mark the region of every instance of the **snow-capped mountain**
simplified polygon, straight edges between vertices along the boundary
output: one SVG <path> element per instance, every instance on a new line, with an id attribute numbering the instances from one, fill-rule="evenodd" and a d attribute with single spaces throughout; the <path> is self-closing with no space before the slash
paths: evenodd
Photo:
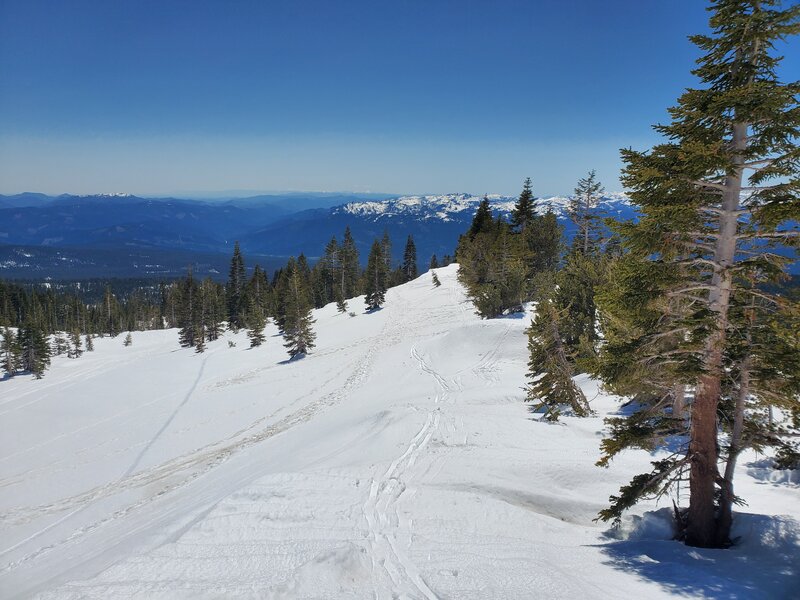
<path id="1" fill-rule="evenodd" d="M 467 214 L 471 219 L 483 197 L 462 193 L 418 196 L 405 196 L 390 200 L 351 202 L 333 209 L 333 214 L 346 214 L 361 217 L 370 217 L 378 219 L 385 219 L 400 216 L 413 216 L 422 220 L 460 221 Z M 550 210 L 560 217 L 566 217 L 570 196 L 553 196 L 536 199 L 536 209 L 541 215 Z M 630 208 L 630 200 L 623 192 L 606 194 L 600 202 L 600 208 L 616 214 L 621 207 Z M 486 196 L 495 212 L 501 214 L 507 214 L 511 212 L 516 201 L 516 197 L 493 194 Z"/>
<path id="2" fill-rule="evenodd" d="M 297 197 L 270 197 L 243 199 L 233 202 L 204 202 L 170 198 L 152 199 L 120 194 L 48 197 L 38 194 L 0 197 L 0 277 L 14 277 L 155 276 L 172 277 L 184 272 L 189 261 L 195 263 L 196 273 L 216 273 L 229 259 L 233 241 L 239 240 L 250 266 L 257 262 L 271 269 L 291 255 L 319 256 L 333 235 L 340 239 L 348 226 L 364 259 L 373 240 L 387 231 L 394 243 L 393 256 L 399 261 L 408 235 L 414 236 L 420 264 L 425 266 L 433 253 L 440 257 L 454 252 L 459 235 L 468 228 L 483 196 L 457 193 L 438 195 L 404 196 L 385 200 L 343 195 L 340 204 L 301 210 L 310 204 Z M 557 214 L 569 239 L 574 228 L 567 214 L 568 197 L 556 196 L 536 200 L 537 210 L 542 213 L 551 210 Z M 600 204 L 605 215 L 621 218 L 634 217 L 634 210 L 625 194 L 608 194 Z M 495 214 L 508 215 L 517 198 L 494 194 L 488 197 Z M 21 263 L 18 258 L 20 250 L 34 256 Z M 160 269 L 141 269 L 142 265 L 158 264 Z M 205 271 L 199 263 L 209 265 Z"/>

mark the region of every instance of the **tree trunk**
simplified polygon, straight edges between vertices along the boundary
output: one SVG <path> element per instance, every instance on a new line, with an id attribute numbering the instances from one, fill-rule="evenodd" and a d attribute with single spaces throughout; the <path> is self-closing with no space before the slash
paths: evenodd
<path id="1" fill-rule="evenodd" d="M 746 123 L 734 123 L 732 130 L 733 162 L 734 167 L 725 179 L 719 226 L 714 254 L 715 270 L 711 282 L 712 288 L 709 294 L 710 309 L 716 314 L 712 332 L 709 337 L 703 362 L 704 374 L 700 377 L 695 400 L 691 412 L 692 420 L 690 436 L 689 455 L 691 460 L 690 483 L 690 500 L 686 541 L 688 545 L 702 547 L 720 547 L 715 510 L 714 493 L 718 470 L 716 414 L 721 392 L 722 360 L 725 345 L 729 303 L 732 285 L 732 274 L 730 268 L 734 264 L 738 223 L 738 214 L 743 172 L 743 153 L 746 148 L 748 127 Z"/>
<path id="2" fill-rule="evenodd" d="M 732 515 L 732 509 L 734 497 L 733 477 L 738 456 L 742 450 L 742 439 L 744 419 L 744 413 L 746 402 L 750 389 L 750 356 L 748 355 L 740 362 L 740 373 L 738 394 L 736 402 L 733 427 L 721 492 L 721 497 L 717 530 L 717 545 L 724 546 L 728 544 L 730 539 L 730 532 L 733 520 Z"/>
<path id="3" fill-rule="evenodd" d="M 673 398 L 672 413 L 673 417 L 681 417 L 685 410 L 685 387 L 682 383 L 676 385 L 673 390 Z"/>

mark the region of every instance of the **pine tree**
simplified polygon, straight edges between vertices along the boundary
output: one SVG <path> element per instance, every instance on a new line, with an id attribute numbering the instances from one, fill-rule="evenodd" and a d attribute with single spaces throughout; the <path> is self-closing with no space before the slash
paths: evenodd
<path id="1" fill-rule="evenodd" d="M 552 421 L 557 421 L 563 409 L 570 409 L 575 416 L 586 416 L 590 413 L 588 403 L 583 393 L 573 381 L 574 361 L 560 331 L 563 316 L 556 308 L 550 299 L 544 298 L 537 304 L 536 315 L 527 331 L 529 340 L 528 345 L 530 356 L 528 377 L 531 381 L 527 389 L 527 401 L 534 402 L 534 410 L 543 412 L 543 418 Z"/>
<path id="2" fill-rule="evenodd" d="M 190 348 L 195 346 L 197 341 L 196 337 L 200 316 L 198 297 L 199 293 L 198 286 L 193 276 L 191 265 L 187 272 L 187 276 L 181 283 L 179 288 L 177 324 L 179 327 L 179 341 L 181 346 Z"/>
<path id="3" fill-rule="evenodd" d="M 68 351 L 69 358 L 77 358 L 81 356 L 83 352 L 81 339 L 79 330 L 75 329 L 70 334 L 70 343 L 71 345 Z"/>
<path id="4" fill-rule="evenodd" d="M 250 347 L 259 347 L 265 340 L 264 329 L 266 325 L 266 320 L 262 312 L 256 311 L 250 315 L 248 319 L 250 327 L 248 334 L 250 341 Z"/>
<path id="5" fill-rule="evenodd" d="M 284 304 L 285 308 L 285 317 L 283 328 L 284 345 L 292 359 L 307 354 L 310 349 L 314 347 L 315 334 L 312 328 L 314 321 L 311 315 L 311 306 L 308 300 L 308 291 L 304 289 L 305 283 L 294 261 L 290 260 L 286 275 L 285 298 Z"/>
<path id="6" fill-rule="evenodd" d="M 568 205 L 568 213 L 571 220 L 575 223 L 577 230 L 573 244 L 584 254 L 588 254 L 594 250 L 599 236 L 599 229 L 598 216 L 596 212 L 599 201 L 604 191 L 602 184 L 596 180 L 596 172 L 592 169 L 585 178 L 581 178 Z"/>
<path id="7" fill-rule="evenodd" d="M 372 245 L 368 259 L 367 268 L 365 274 L 365 301 L 368 311 L 376 310 L 382 306 L 385 300 L 385 295 L 387 288 L 387 276 L 385 262 L 383 255 L 382 246 L 376 239 Z"/>
<path id="8" fill-rule="evenodd" d="M 690 498 L 685 520 L 685 542 L 691 546 L 722 547 L 729 545 L 734 495 L 732 469 L 719 467 L 735 454 L 720 436 L 718 422 L 743 422 L 746 403 L 734 401 L 737 386 L 728 386 L 728 374 L 744 371 L 733 360 L 732 346 L 755 332 L 751 321 L 735 318 L 734 305 L 746 306 L 754 296 L 767 304 L 760 310 L 779 315 L 781 301 L 764 288 L 781 277 L 786 263 L 773 248 L 798 237 L 798 229 L 791 223 L 800 219 L 800 168 L 796 141 L 800 134 L 799 83 L 781 84 L 777 76 L 778 57 L 772 55 L 776 41 L 799 31 L 800 5 L 781 11 L 778 0 L 715 0 L 711 6 L 711 35 L 692 36 L 692 41 L 705 52 L 694 72 L 705 87 L 687 90 L 671 110 L 672 122 L 654 128 L 668 139 L 648 152 L 623 150 L 623 182 L 641 213 L 640 221 L 619 226 L 626 249 L 638 259 L 650 261 L 668 282 L 666 296 L 683 299 L 682 332 L 668 358 L 696 390 L 690 409 L 689 443 L 685 455 L 667 463 L 658 462 L 653 472 L 639 476 L 612 499 L 612 509 L 601 516 L 614 518 L 614 510 L 630 506 L 639 496 L 663 492 L 682 469 L 689 470 Z M 740 440 L 744 444 L 764 446 L 760 428 Z M 675 333 L 661 324 L 643 335 L 651 339 Z M 777 326 L 778 334 L 787 325 L 784 317 Z"/>
<path id="9" fill-rule="evenodd" d="M 558 265 L 561 249 L 562 228 L 559 224 L 556 215 L 549 209 L 544 215 L 536 217 L 528 226 L 522 236 L 525 247 L 525 261 L 528 267 L 528 277 L 532 278 L 538 273 L 555 271 Z"/>
<path id="10" fill-rule="evenodd" d="M 429 265 L 429 269 L 435 269 L 440 267 L 436 254 L 433 254 L 430 260 Z"/>
<path id="11" fill-rule="evenodd" d="M 418 274 L 417 263 L 417 258 L 416 247 L 412 236 L 408 235 L 407 241 L 404 252 L 402 270 L 405 281 L 410 281 L 416 278 Z"/>
<path id="12" fill-rule="evenodd" d="M 533 221 L 535 217 L 534 206 L 534 200 L 532 192 L 532 183 L 530 178 L 526 178 L 523 189 L 518 198 L 511 216 L 511 223 L 514 231 L 524 233 L 526 229 Z"/>
<path id="13" fill-rule="evenodd" d="M 244 300 L 244 294 L 246 282 L 246 271 L 244 261 L 238 241 L 236 241 L 229 271 L 229 276 L 226 288 L 226 292 L 228 325 L 234 331 L 245 326 L 244 320 L 242 315 Z"/>
<path id="14" fill-rule="evenodd" d="M 384 263 L 384 270 L 386 274 L 392 273 L 392 243 L 387 229 L 384 232 L 381 241 L 381 251 Z"/>
<path id="15" fill-rule="evenodd" d="M 435 287 L 439 287 L 441 286 L 441 282 L 435 272 L 433 272 L 432 275 L 432 281 Z"/>
<path id="16" fill-rule="evenodd" d="M 132 345 L 132 336 L 130 332 L 129 331 L 124 339 L 124 343 L 122 344 L 126 347 L 128 347 Z"/>
<path id="17" fill-rule="evenodd" d="M 19 330 L 18 339 L 18 345 L 20 349 L 21 365 L 24 371 L 32 373 L 36 379 L 41 379 L 45 371 L 50 364 L 50 350 L 44 332 L 35 325 L 30 322 Z"/>
<path id="18" fill-rule="evenodd" d="M 85 348 L 87 352 L 94 352 L 93 336 L 89 334 L 85 334 Z"/>
<path id="19" fill-rule="evenodd" d="M 20 353 L 20 349 L 17 338 L 9 327 L 5 327 L 2 332 L 3 339 L 0 343 L 0 353 L 2 353 L 2 368 L 9 377 L 13 376 L 19 368 L 21 359 Z"/>
<path id="20" fill-rule="evenodd" d="M 494 228 L 495 222 L 491 210 L 488 198 L 485 194 L 480 203 L 466 236 L 471 239 L 480 233 L 490 231 Z M 440 266 L 445 266 L 450 263 L 445 258 Z"/>
<path id="21" fill-rule="evenodd" d="M 523 302 L 528 298 L 527 258 L 523 236 L 512 233 L 510 225 L 499 218 L 490 228 L 482 231 L 473 237 L 467 235 L 461 236 L 457 252 L 460 268 L 458 274 L 459 279 L 464 285 L 479 314 L 484 318 L 493 318 L 501 315 L 521 311 Z"/>
<path id="22" fill-rule="evenodd" d="M 344 234 L 341 250 L 342 271 L 341 278 L 341 299 L 346 300 L 359 295 L 359 278 L 360 272 L 359 257 L 359 253 L 349 227 L 347 227 Z"/>
<path id="23" fill-rule="evenodd" d="M 57 332 L 53 335 L 52 350 L 52 354 L 59 356 L 63 354 L 68 352 L 69 346 L 66 338 L 62 332 Z"/>

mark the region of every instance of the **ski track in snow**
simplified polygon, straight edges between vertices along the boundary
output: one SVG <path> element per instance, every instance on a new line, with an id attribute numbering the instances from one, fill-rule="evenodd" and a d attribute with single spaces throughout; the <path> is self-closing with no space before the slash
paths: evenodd
<path id="1" fill-rule="evenodd" d="M 228 460 L 235 454 L 310 420 L 318 413 L 337 404 L 368 377 L 374 359 L 379 350 L 398 342 L 409 327 L 401 318 L 389 318 L 387 323 L 355 364 L 343 386 L 309 403 L 275 423 L 253 433 L 264 421 L 269 421 L 274 414 L 260 419 L 229 437 L 167 462 L 133 473 L 145 452 L 160 435 L 195 390 L 202 376 L 202 367 L 190 391 L 165 424 L 119 480 L 55 502 L 31 508 L 24 507 L 8 510 L 0 516 L 0 523 L 21 524 L 46 515 L 69 511 L 66 515 L 14 545 L 0 550 L 1 557 L 42 535 L 99 500 L 134 489 L 141 489 L 174 479 L 177 474 L 181 477 L 136 501 L 117 510 L 105 518 L 79 528 L 59 542 L 42 547 L 0 567 L 0 574 L 14 569 L 31 560 L 37 559 L 63 545 L 73 543 L 85 535 L 148 505 L 152 502 L 187 485 Z M 408 313 L 409 303 L 398 293 L 393 310 L 402 315 Z"/>

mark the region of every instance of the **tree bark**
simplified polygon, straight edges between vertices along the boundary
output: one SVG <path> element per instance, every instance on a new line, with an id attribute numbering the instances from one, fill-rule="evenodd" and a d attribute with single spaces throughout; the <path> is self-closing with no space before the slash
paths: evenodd
<path id="1" fill-rule="evenodd" d="M 692 405 L 689 455 L 691 460 L 690 481 L 690 499 L 686 537 L 686 543 L 691 546 L 706 547 L 719 547 L 728 543 L 721 544 L 714 500 L 715 485 L 719 475 L 717 465 L 718 460 L 716 415 L 721 393 L 722 361 L 725 344 L 732 279 L 731 267 L 734 263 L 738 225 L 738 213 L 742 182 L 744 160 L 742 154 L 746 148 L 748 127 L 746 123 L 734 123 L 732 128 L 733 168 L 725 179 L 719 222 L 719 226 L 713 259 L 717 266 L 711 281 L 712 287 L 709 293 L 710 308 L 715 314 L 713 330 L 708 339 L 703 364 L 704 374 L 700 377 L 695 400 Z"/>
<path id="2" fill-rule="evenodd" d="M 717 530 L 717 545 L 721 546 L 728 545 L 730 538 L 730 532 L 733 521 L 732 512 L 733 502 L 735 497 L 734 493 L 733 478 L 737 459 L 742 450 L 742 440 L 744 420 L 744 412 L 747 398 L 750 391 L 750 356 L 748 355 L 740 363 L 739 387 L 736 402 L 733 426 L 724 476 L 722 483 L 721 498 Z"/>

